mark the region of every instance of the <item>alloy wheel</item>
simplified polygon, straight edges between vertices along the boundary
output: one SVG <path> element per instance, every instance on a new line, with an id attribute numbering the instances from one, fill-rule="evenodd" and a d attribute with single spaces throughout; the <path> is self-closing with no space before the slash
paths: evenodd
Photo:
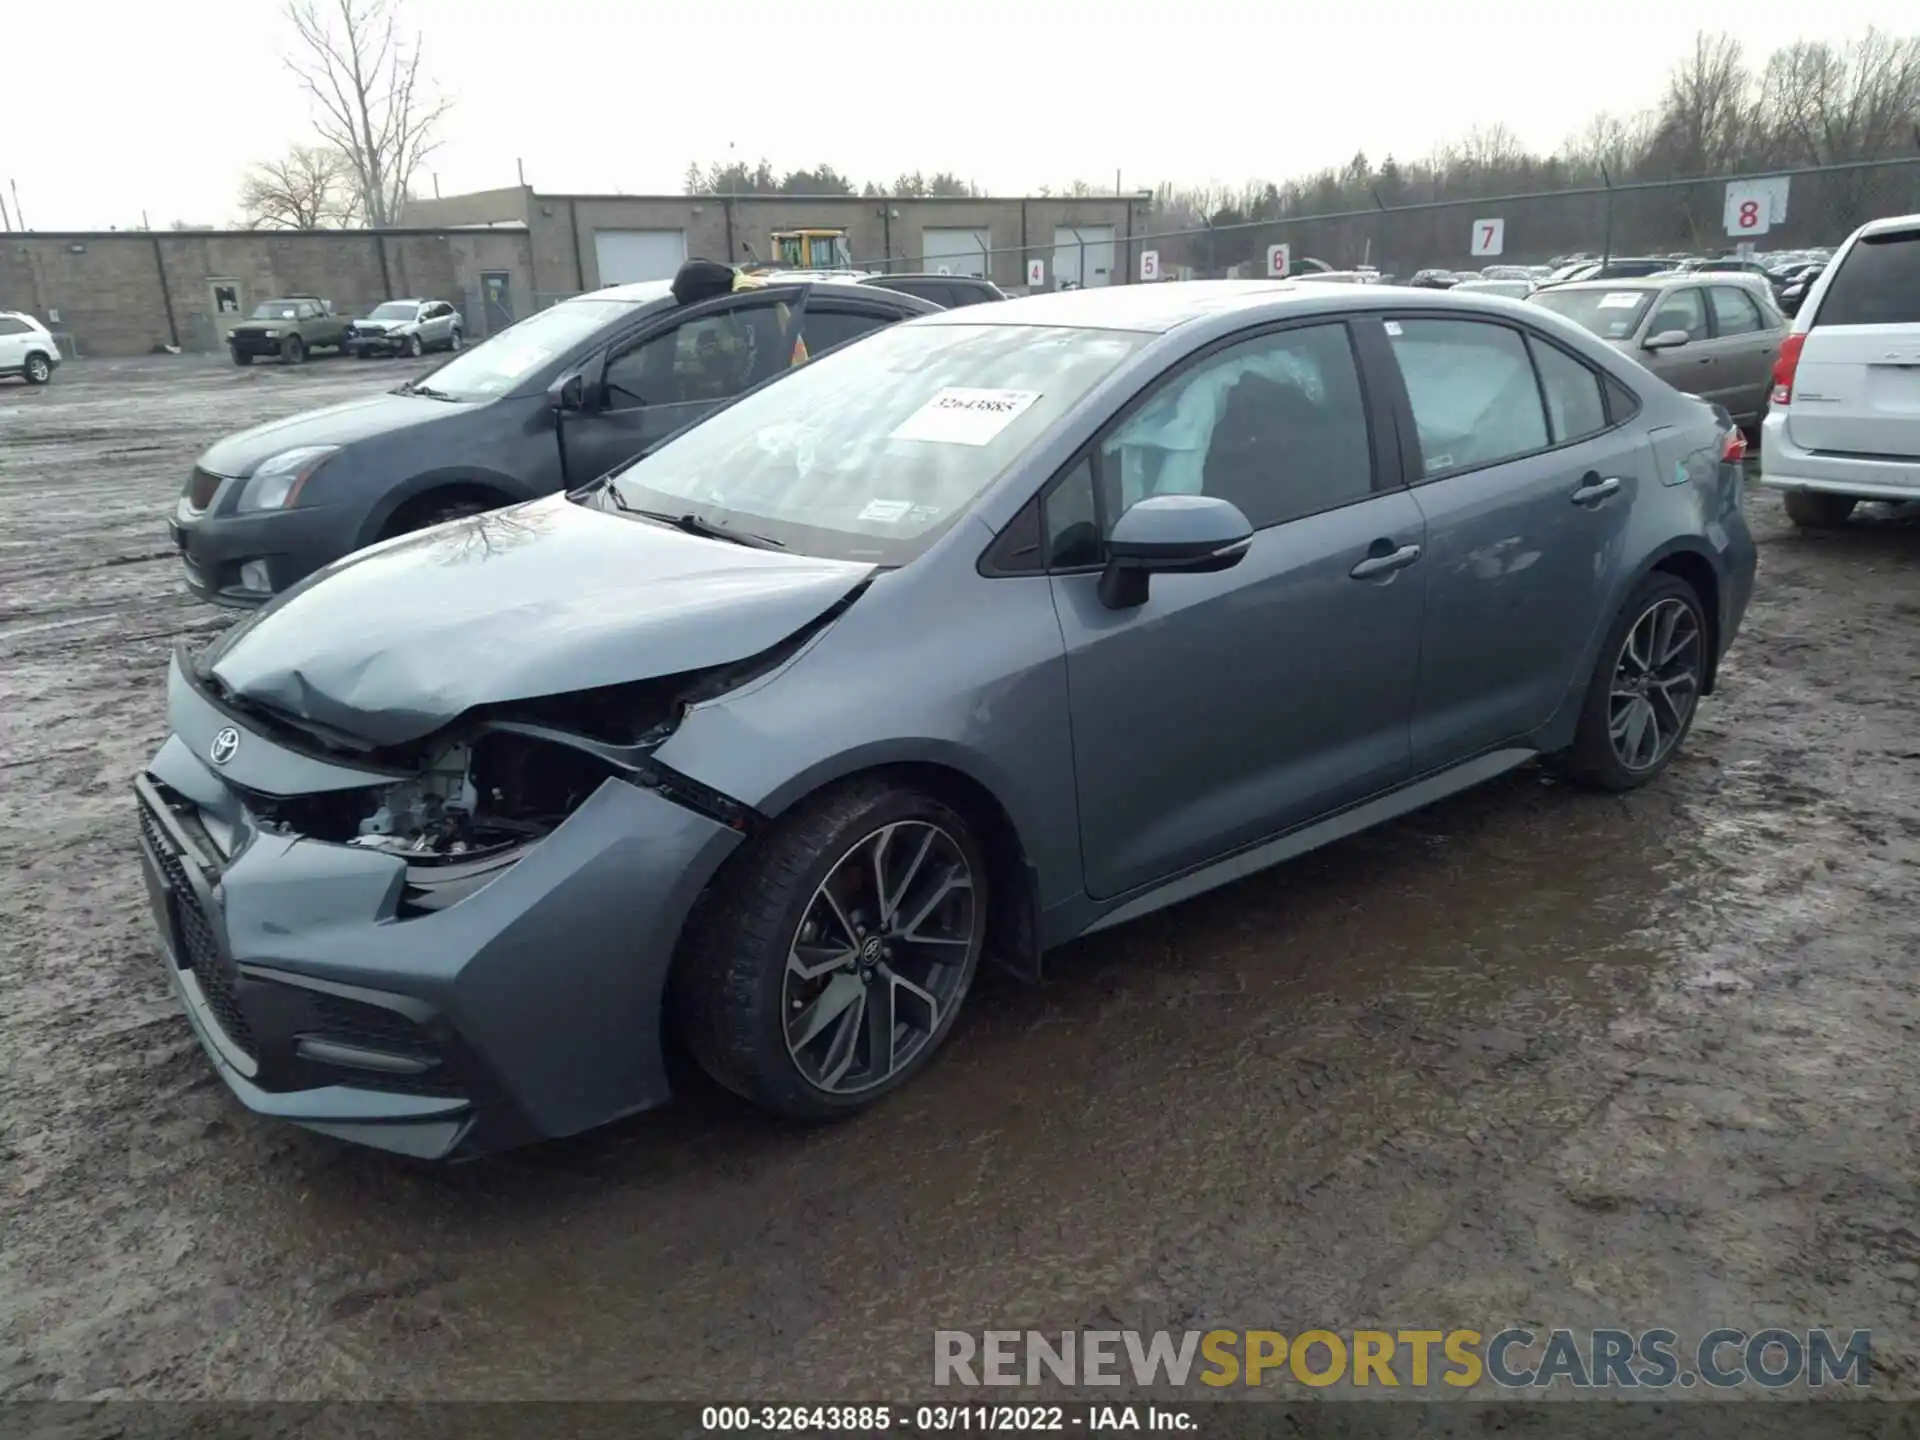
<path id="1" fill-rule="evenodd" d="M 1645 772 L 1665 760 L 1684 733 L 1699 696 L 1704 665 L 1704 639 L 1697 613 L 1685 601 L 1670 595 L 1655 601 L 1631 626 L 1616 661 L 1609 697 L 1609 733 L 1616 759 L 1630 772 Z"/>
<path id="2" fill-rule="evenodd" d="M 968 857 L 954 836 L 932 822 L 909 820 L 883 826 L 851 847 L 834 865 L 807 904 L 790 946 L 782 987 L 782 1017 L 787 1051 L 800 1075 L 815 1089 L 848 1096 L 875 1088 L 914 1063 L 940 1033 L 964 986 L 968 960 L 983 924 Z"/>
<path id="3" fill-rule="evenodd" d="M 35 384 L 44 384 L 50 379 L 51 371 L 50 363 L 42 356 L 35 355 L 28 360 L 28 375 L 31 382 Z"/>

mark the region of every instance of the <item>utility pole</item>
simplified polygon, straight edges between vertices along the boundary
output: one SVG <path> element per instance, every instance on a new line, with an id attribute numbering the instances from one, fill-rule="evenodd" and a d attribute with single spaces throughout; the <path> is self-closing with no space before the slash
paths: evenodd
<path id="1" fill-rule="evenodd" d="M 14 216 L 18 223 L 19 229 L 24 232 L 28 229 L 24 218 L 24 214 L 18 194 L 17 185 L 17 180 L 9 179 L 9 187 L 12 195 Z"/>

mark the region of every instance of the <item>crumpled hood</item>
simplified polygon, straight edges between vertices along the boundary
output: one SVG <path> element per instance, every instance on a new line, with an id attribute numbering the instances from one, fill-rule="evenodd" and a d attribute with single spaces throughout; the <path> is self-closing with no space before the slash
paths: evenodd
<path id="1" fill-rule="evenodd" d="M 387 747 L 423 738 L 476 706 L 561 694 L 733 663 L 769 649 L 821 615 L 873 573 L 871 565 L 787 555 L 706 539 L 574 504 L 559 495 L 392 540 L 349 556 L 281 596 L 227 634 L 206 657 L 214 678 L 241 699 Z"/>
<path id="2" fill-rule="evenodd" d="M 345 445 L 410 426 L 465 414 L 471 406 L 409 395 L 383 393 L 296 415 L 245 430 L 223 438 L 201 456 L 198 465 L 212 475 L 244 476 L 269 457 L 295 447 L 317 445 Z"/>

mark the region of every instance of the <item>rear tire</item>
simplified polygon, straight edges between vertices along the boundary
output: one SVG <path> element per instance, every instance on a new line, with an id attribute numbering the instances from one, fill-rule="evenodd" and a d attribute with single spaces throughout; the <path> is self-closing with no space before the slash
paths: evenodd
<path id="1" fill-rule="evenodd" d="M 458 327 L 452 330 L 448 344 L 448 349 L 452 352 L 459 352 L 463 347 L 463 333 Z"/>
<path id="2" fill-rule="evenodd" d="M 900 1089 L 922 1070 L 947 1039 L 977 971 L 989 914 L 985 858 L 965 817 L 921 791 L 869 777 L 829 790 L 782 819 L 732 863 L 691 923 L 674 982 L 673 1008 L 694 1058 L 717 1082 L 763 1109 L 794 1119 L 819 1122 L 855 1114 Z"/>
<path id="3" fill-rule="evenodd" d="M 42 386 L 48 384 L 52 375 L 52 363 L 48 356 L 36 351 L 26 357 L 23 374 L 27 384 L 31 386 Z"/>
<path id="4" fill-rule="evenodd" d="M 1803 528 L 1835 528 L 1846 523 L 1859 502 L 1853 497 L 1823 492 L 1800 490 L 1790 490 L 1783 493 L 1783 505 L 1788 518 L 1797 526 Z"/>
<path id="5" fill-rule="evenodd" d="M 1656 571 L 1637 585 L 1608 633 L 1597 658 L 1571 747 L 1560 759 L 1560 768 L 1573 780 L 1596 789 L 1617 792 L 1639 788 L 1663 772 L 1689 732 L 1708 670 L 1709 629 L 1701 600 L 1691 585 L 1674 575 Z"/>

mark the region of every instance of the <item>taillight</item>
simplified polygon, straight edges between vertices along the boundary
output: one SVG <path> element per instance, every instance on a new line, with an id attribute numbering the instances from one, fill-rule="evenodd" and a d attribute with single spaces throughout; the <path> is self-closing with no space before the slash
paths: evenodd
<path id="1" fill-rule="evenodd" d="M 1747 453 L 1746 435 L 1736 426 L 1726 436 L 1723 448 L 1722 463 L 1743 463 Z"/>
<path id="2" fill-rule="evenodd" d="M 1770 403 L 1776 406 L 1784 406 L 1790 403 L 1794 378 L 1799 360 L 1806 338 L 1805 333 L 1791 333 L 1783 340 L 1779 354 L 1773 367 L 1773 387 Z"/>

